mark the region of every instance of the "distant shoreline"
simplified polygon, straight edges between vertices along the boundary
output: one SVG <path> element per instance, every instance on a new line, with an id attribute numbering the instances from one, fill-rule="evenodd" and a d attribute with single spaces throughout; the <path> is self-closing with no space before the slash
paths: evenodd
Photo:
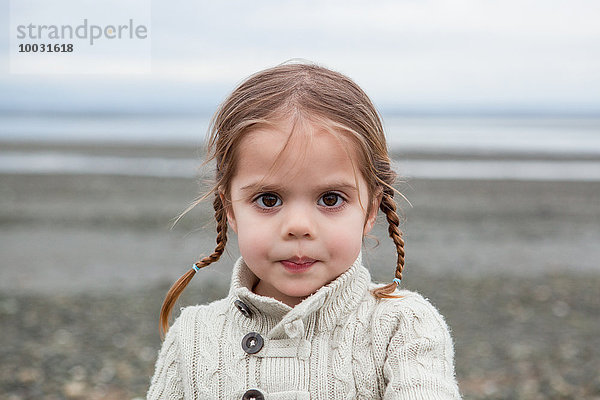
<path id="1" fill-rule="evenodd" d="M 562 158 L 600 157 L 600 117 L 560 117 L 552 114 L 542 117 L 501 115 L 497 116 L 435 116 L 385 115 L 383 122 L 388 145 L 393 153 L 409 157 L 414 153 L 442 155 L 449 154 L 453 156 L 502 157 L 513 154 L 521 158 L 541 157 Z M 0 114 L 0 145 L 4 148 L 14 143 L 31 146 L 100 147 L 107 151 L 117 151 L 116 147 L 136 148 L 143 152 L 149 149 L 187 157 L 196 156 L 202 150 L 210 122 L 209 115 L 178 115 L 157 113 L 153 115 L 108 115 L 64 114 L 48 115 Z"/>
<path id="2" fill-rule="evenodd" d="M 0 142 L 0 174 L 58 174 L 140 176 L 182 178 L 200 178 L 212 173 L 212 167 L 204 165 L 204 151 L 202 147 L 175 145 L 166 146 L 131 144 L 67 142 Z M 475 151 L 421 150 L 417 151 L 393 151 L 391 155 L 395 169 L 402 178 L 414 179 L 505 180 L 528 181 L 567 181 L 600 182 L 600 154 L 569 154 L 492 151 L 482 152 Z"/>
<path id="3" fill-rule="evenodd" d="M 93 155 L 137 156 L 159 156 L 171 158 L 193 158 L 203 161 L 204 157 L 204 147 L 202 142 L 194 143 L 171 143 L 155 142 L 141 143 L 137 141 L 101 141 L 79 140 L 0 140 L 0 152 L 33 152 L 48 151 L 66 153 L 75 153 Z M 439 160 L 455 159 L 462 160 L 560 160 L 587 161 L 600 161 L 600 153 L 590 152 L 566 152 L 559 153 L 548 151 L 510 151 L 498 149 L 488 149 L 484 150 L 472 149 L 418 149 L 414 148 L 400 149 L 390 146 L 390 158 L 395 159 L 416 159 Z"/>

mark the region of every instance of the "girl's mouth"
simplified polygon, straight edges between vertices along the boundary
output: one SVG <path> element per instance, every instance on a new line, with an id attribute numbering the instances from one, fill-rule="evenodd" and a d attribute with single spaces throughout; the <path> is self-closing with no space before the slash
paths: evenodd
<path id="1" fill-rule="evenodd" d="M 292 258 L 287 260 L 280 261 L 287 271 L 294 273 L 298 273 L 303 272 L 309 269 L 317 260 L 306 258 Z"/>

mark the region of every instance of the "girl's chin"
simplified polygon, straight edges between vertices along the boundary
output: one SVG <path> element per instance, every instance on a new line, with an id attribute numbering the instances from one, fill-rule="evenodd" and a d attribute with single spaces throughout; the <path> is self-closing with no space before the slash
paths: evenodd
<path id="1" fill-rule="evenodd" d="M 281 301 L 286 300 L 293 300 L 298 298 L 302 299 L 307 297 L 314 292 L 307 288 L 307 289 L 300 288 L 296 285 L 291 285 L 288 287 L 275 287 L 268 285 L 260 284 L 264 281 L 259 281 L 253 289 L 253 292 L 259 295 L 270 297 L 274 298 Z"/>
<path id="2" fill-rule="evenodd" d="M 293 307 L 301 302 L 310 295 L 316 291 L 307 288 L 301 290 L 297 287 L 282 287 L 278 288 L 274 291 L 270 291 L 261 295 L 274 298 L 275 299 Z M 256 294 L 261 294 L 260 292 Z"/>
<path id="3" fill-rule="evenodd" d="M 292 288 L 294 289 L 287 290 L 280 292 L 284 295 L 280 297 L 286 297 L 290 299 L 295 301 L 300 302 L 315 292 L 317 290 L 312 290 L 308 289 L 304 290 L 298 290 L 298 288 Z"/>

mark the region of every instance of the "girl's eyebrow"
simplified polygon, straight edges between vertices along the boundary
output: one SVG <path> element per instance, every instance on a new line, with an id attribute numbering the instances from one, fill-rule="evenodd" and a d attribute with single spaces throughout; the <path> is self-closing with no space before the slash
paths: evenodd
<path id="1" fill-rule="evenodd" d="M 346 181 L 335 181 L 321 185 L 320 185 L 314 190 L 317 192 L 324 192 L 332 190 L 337 190 L 351 192 L 356 192 L 358 191 L 354 183 L 350 183 Z M 242 187 L 240 190 L 242 191 L 261 192 L 285 192 L 286 188 L 280 185 L 270 184 L 263 184 L 259 182 L 251 183 Z"/>
<path id="2" fill-rule="evenodd" d="M 343 181 L 335 181 L 337 182 L 332 182 L 324 185 L 319 188 L 318 191 L 323 192 L 330 190 L 338 190 L 346 192 L 350 191 L 351 192 L 356 192 L 358 191 L 355 184 Z"/>
<path id="3" fill-rule="evenodd" d="M 241 191 L 262 192 L 271 192 L 269 191 L 277 192 L 281 191 L 283 189 L 281 186 L 277 185 L 267 184 L 263 184 L 259 182 L 255 182 L 257 183 L 252 183 L 244 186 L 240 189 Z"/>

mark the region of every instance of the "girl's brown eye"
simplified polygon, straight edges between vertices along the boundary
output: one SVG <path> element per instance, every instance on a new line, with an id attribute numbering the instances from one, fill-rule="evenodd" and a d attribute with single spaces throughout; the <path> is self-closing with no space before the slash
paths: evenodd
<path id="1" fill-rule="evenodd" d="M 335 193 L 326 193 L 320 198 L 319 203 L 320 205 L 328 207 L 334 207 L 340 205 L 343 200 L 343 199 L 339 194 Z"/>
<path id="2" fill-rule="evenodd" d="M 281 200 L 275 195 L 271 194 L 263 194 L 256 199 L 257 204 L 262 208 L 270 208 L 275 207 L 281 204 Z"/>

